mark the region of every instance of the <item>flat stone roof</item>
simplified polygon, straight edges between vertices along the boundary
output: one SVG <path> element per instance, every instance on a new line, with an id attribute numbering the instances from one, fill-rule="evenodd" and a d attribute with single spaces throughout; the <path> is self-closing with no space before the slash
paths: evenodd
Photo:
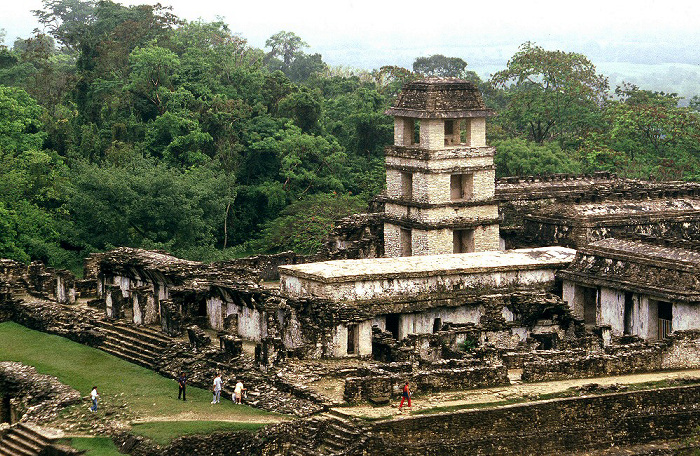
<path id="1" fill-rule="evenodd" d="M 639 241 L 622 239 L 608 238 L 591 243 L 586 250 L 597 251 L 605 251 L 623 253 L 635 257 L 663 261 L 666 267 L 670 268 L 674 267 L 666 262 L 675 262 L 693 266 L 700 269 L 700 252 L 695 251 L 678 247 L 673 247 L 653 245 Z"/>
<path id="2" fill-rule="evenodd" d="M 444 275 L 462 275 L 467 274 L 563 267 L 569 264 L 574 258 L 576 250 L 564 247 L 544 247 L 538 248 L 503 251 L 493 251 L 458 254 L 450 254 L 352 260 L 339 260 L 278 267 L 281 276 L 294 276 L 324 283 L 333 283 L 363 281 L 378 279 L 430 277 Z"/>
<path id="3" fill-rule="evenodd" d="M 688 215 L 700 213 L 700 198 L 664 198 L 660 199 L 639 200 L 637 199 L 605 201 L 575 204 L 556 204 L 549 206 L 530 215 L 532 217 L 546 217 L 558 219 L 564 219 L 569 218 L 589 220 L 638 216 L 648 216 L 665 214 L 670 215 L 684 214 Z"/>

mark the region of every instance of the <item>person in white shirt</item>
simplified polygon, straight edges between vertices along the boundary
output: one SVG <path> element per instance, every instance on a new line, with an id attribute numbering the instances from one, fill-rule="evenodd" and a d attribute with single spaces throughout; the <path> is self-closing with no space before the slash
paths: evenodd
<path id="1" fill-rule="evenodd" d="M 97 410 L 97 405 L 99 394 L 96 386 L 93 386 L 93 388 L 90 395 L 91 397 L 92 402 L 92 406 L 90 408 L 91 411 L 94 412 Z"/>
<path id="2" fill-rule="evenodd" d="M 238 380 L 238 381 L 235 386 L 234 391 L 234 402 L 238 404 L 242 404 L 242 399 L 243 393 L 245 389 L 241 380 Z"/>
<path id="3" fill-rule="evenodd" d="M 219 373 L 216 373 L 216 376 L 213 383 L 213 399 L 211 403 L 213 404 L 218 403 L 220 403 L 220 397 L 222 385 L 222 381 L 221 377 Z"/>

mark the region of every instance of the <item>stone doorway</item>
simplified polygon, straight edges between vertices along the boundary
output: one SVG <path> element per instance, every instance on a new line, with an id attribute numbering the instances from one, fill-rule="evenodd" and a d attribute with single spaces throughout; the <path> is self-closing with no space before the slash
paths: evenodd
<path id="1" fill-rule="evenodd" d="M 396 313 L 386 315 L 386 331 L 391 332 L 393 338 L 397 340 L 399 339 L 399 328 L 400 314 Z"/>

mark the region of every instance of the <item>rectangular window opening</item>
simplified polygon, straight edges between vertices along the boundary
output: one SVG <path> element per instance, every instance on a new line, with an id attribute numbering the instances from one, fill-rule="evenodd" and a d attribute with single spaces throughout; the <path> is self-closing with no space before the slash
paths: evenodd
<path id="1" fill-rule="evenodd" d="M 475 251 L 474 236 L 474 229 L 466 229 L 464 230 L 453 230 L 453 253 L 470 253 Z"/>
<path id="2" fill-rule="evenodd" d="M 400 232 L 401 242 L 401 256 L 412 256 L 412 234 L 410 229 L 401 228 Z"/>
<path id="3" fill-rule="evenodd" d="M 474 183 L 474 178 L 473 173 L 469 173 L 465 174 L 454 174 L 450 176 L 450 190 L 451 200 L 455 201 L 460 200 L 469 200 L 473 197 Z"/>
<path id="4" fill-rule="evenodd" d="M 412 174 L 407 172 L 401 172 L 401 197 L 405 199 L 412 199 L 412 185 L 413 187 L 412 178 Z"/>
<path id="5" fill-rule="evenodd" d="M 672 331 L 672 304 L 669 302 L 657 301 L 658 317 L 658 340 L 663 339 L 667 337 Z"/>
<path id="6" fill-rule="evenodd" d="M 354 324 L 347 325 L 347 354 L 357 354 L 359 346 L 359 336 L 358 325 Z"/>

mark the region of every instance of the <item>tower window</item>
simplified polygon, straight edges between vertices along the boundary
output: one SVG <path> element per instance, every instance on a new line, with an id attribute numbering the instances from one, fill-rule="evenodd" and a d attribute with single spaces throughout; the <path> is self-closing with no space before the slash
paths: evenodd
<path id="1" fill-rule="evenodd" d="M 451 200 L 468 200 L 472 198 L 473 194 L 473 173 L 467 174 L 455 174 L 450 176 Z"/>
<path id="2" fill-rule="evenodd" d="M 407 199 L 412 199 L 412 174 L 405 172 L 401 172 L 401 197 Z"/>
<path id="3" fill-rule="evenodd" d="M 412 256 L 412 235 L 410 229 L 401 228 L 400 231 L 401 253 L 401 256 Z"/>
<path id="4" fill-rule="evenodd" d="M 470 229 L 466 229 L 462 230 L 453 230 L 453 253 L 470 253 L 475 251 L 474 236 L 474 230 Z"/>

